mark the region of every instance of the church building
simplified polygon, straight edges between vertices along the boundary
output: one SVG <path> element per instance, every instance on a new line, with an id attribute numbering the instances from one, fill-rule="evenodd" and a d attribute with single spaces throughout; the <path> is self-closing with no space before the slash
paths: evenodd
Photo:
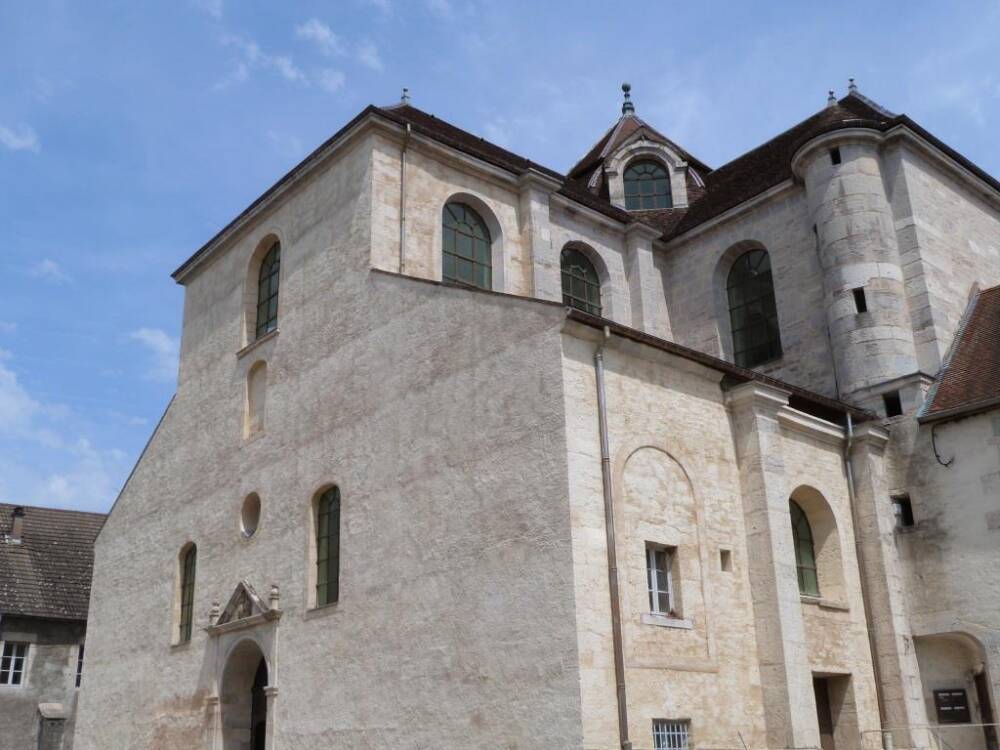
<path id="1" fill-rule="evenodd" d="M 567 174 L 560 174 L 424 112 L 409 102 L 366 108 L 248 207 L 172 274 L 186 293 L 177 391 L 96 539 L 85 668 L 76 721 L 76 750 L 287 750 L 311 748 L 761 750 L 778 748 L 996 750 L 995 705 L 1000 682 L 1000 182 L 912 120 L 863 96 L 852 81 L 847 95 L 726 165 L 711 167 L 641 119 L 625 84 L 621 115 Z"/>

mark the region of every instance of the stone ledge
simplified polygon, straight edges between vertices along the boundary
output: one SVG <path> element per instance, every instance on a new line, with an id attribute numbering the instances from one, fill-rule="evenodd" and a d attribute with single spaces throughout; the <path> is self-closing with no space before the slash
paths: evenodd
<path id="1" fill-rule="evenodd" d="M 644 624 L 668 628 L 689 630 L 693 629 L 693 625 L 692 620 L 674 617 L 658 613 L 642 613 L 640 621 Z"/>

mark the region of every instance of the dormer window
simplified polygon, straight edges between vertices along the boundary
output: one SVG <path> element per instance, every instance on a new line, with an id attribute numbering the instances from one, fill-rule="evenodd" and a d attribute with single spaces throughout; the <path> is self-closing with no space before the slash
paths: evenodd
<path id="1" fill-rule="evenodd" d="M 659 162 L 652 160 L 643 160 L 632 163 L 624 172 L 624 186 L 626 209 L 631 210 L 658 209 L 671 208 L 673 204 L 672 200 L 669 175 L 665 167 Z"/>

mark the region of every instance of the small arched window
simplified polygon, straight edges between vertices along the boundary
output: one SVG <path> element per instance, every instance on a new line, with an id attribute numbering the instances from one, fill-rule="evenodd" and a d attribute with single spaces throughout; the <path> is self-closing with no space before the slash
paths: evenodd
<path id="1" fill-rule="evenodd" d="M 256 317 L 256 339 L 276 329 L 277 325 L 279 286 L 280 254 L 280 244 L 275 242 L 268 251 L 261 262 L 258 278 L 258 287 Z"/>
<path id="2" fill-rule="evenodd" d="M 442 274 L 443 280 L 462 283 L 485 289 L 492 289 L 492 265 L 491 261 L 492 243 L 489 231 L 480 215 L 467 205 L 453 202 L 446 205 L 443 212 L 443 261 Z"/>
<path id="3" fill-rule="evenodd" d="M 745 367 L 753 367 L 781 356 L 782 352 L 770 262 L 768 252 L 762 249 L 755 249 L 742 254 L 735 262 L 728 275 L 727 290 L 733 345 L 733 356 L 736 364 Z"/>
<path id="4" fill-rule="evenodd" d="M 792 499 L 790 505 L 791 520 L 799 589 L 801 594 L 809 596 L 819 596 L 819 591 L 816 560 L 812 528 L 803 509 Z"/>
<path id="5" fill-rule="evenodd" d="M 625 171 L 624 182 L 626 208 L 630 210 L 672 208 L 672 199 L 668 172 L 660 162 L 652 160 L 643 160 L 630 164 Z"/>
<path id="6" fill-rule="evenodd" d="M 194 591 L 195 587 L 197 550 L 195 545 L 191 544 L 182 554 L 181 561 L 180 592 L 180 614 L 179 619 L 178 642 L 185 643 L 191 640 L 193 624 Z"/>
<path id="7" fill-rule="evenodd" d="M 594 265 L 584 253 L 578 249 L 572 248 L 566 248 L 562 250 L 560 260 L 561 268 L 563 303 L 568 306 L 573 307 L 597 316 L 601 316 L 601 290 L 600 279 Z"/>
<path id="8" fill-rule="evenodd" d="M 339 596 L 339 562 L 340 554 L 339 545 L 340 523 L 340 492 L 338 487 L 331 487 L 322 493 L 317 502 L 316 511 L 316 605 L 321 606 L 336 602 Z"/>

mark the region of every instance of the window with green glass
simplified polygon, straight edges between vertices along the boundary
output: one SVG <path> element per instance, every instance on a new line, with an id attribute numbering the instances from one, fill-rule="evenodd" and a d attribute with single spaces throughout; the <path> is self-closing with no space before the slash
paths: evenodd
<path id="1" fill-rule="evenodd" d="M 727 289 L 735 364 L 745 367 L 753 367 L 781 356 L 782 352 L 769 254 L 764 249 L 755 249 L 745 253 L 736 260 L 728 276 Z"/>
<path id="2" fill-rule="evenodd" d="M 665 167 L 659 162 L 651 160 L 644 160 L 632 163 L 625 171 L 624 181 L 626 208 L 631 210 L 672 208 L 672 199 L 669 176 Z"/>
<path id="3" fill-rule="evenodd" d="M 561 267 L 563 300 L 564 304 L 594 315 L 601 316 L 601 289 L 600 280 L 594 265 L 582 251 L 574 248 L 567 248 L 562 250 L 560 259 Z"/>
<path id="4" fill-rule="evenodd" d="M 267 252 L 261 264 L 258 279 L 257 312 L 256 319 L 256 339 L 276 329 L 277 325 L 279 288 L 280 252 L 280 243 L 275 243 Z"/>
<path id="5" fill-rule="evenodd" d="M 809 596 L 819 596 L 819 589 L 814 544 L 812 530 L 805 513 L 795 501 L 790 501 L 790 510 L 799 589 L 801 594 Z"/>
<path id="6" fill-rule="evenodd" d="M 336 602 L 339 596 L 339 562 L 340 502 L 340 490 L 336 487 L 332 487 L 322 493 L 317 502 L 316 513 L 316 605 L 321 606 Z"/>
<path id="7" fill-rule="evenodd" d="M 181 562 L 180 612 L 178 640 L 182 643 L 191 641 L 193 622 L 193 613 L 197 550 L 193 544 L 184 552 Z"/>
<path id="8" fill-rule="evenodd" d="M 485 289 L 492 289 L 491 246 L 491 237 L 483 219 L 469 206 L 459 203 L 448 203 L 443 210 L 443 260 L 442 277 L 444 281 L 457 282 Z"/>

